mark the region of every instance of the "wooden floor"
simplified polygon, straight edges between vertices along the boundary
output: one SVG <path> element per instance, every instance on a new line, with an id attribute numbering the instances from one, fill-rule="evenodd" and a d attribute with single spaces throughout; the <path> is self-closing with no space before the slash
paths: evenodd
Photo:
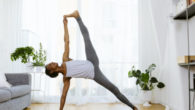
<path id="1" fill-rule="evenodd" d="M 65 110 L 130 110 L 129 107 L 128 107 L 123 104 L 119 104 L 115 103 L 117 104 L 94 104 L 78 105 L 66 105 L 64 109 Z M 32 104 L 29 108 L 25 109 L 28 110 L 59 110 L 59 104 Z M 165 110 L 165 107 L 164 107 L 160 105 L 156 104 L 151 107 L 147 108 L 147 107 L 145 108 L 141 106 L 140 105 L 140 109 L 138 110 Z"/>

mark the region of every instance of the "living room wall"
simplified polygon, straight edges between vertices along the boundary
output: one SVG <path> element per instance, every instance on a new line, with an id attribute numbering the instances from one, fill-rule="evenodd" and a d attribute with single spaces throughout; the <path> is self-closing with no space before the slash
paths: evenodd
<path id="1" fill-rule="evenodd" d="M 175 2 L 168 0 L 161 1 L 157 0 L 152 0 L 150 1 L 143 1 L 141 5 L 142 7 L 142 11 L 140 19 L 141 23 L 140 24 L 141 29 L 140 33 L 140 46 L 142 54 L 140 59 L 144 59 L 140 63 L 145 66 L 151 63 L 157 63 L 158 67 L 158 76 L 161 81 L 165 82 L 166 86 L 165 89 L 154 92 L 154 102 L 159 102 L 169 106 L 171 110 L 188 110 L 188 75 L 187 68 L 182 67 L 177 64 L 177 57 L 187 55 L 187 25 L 185 20 L 177 21 L 173 20 L 172 15 L 174 14 Z M 189 22 L 190 26 L 190 38 L 191 44 L 190 42 L 191 51 L 190 51 L 192 55 L 195 54 L 195 44 L 193 43 L 195 40 L 195 32 L 193 31 L 195 27 L 195 18 L 191 18 Z M 154 43 L 149 43 L 151 41 Z M 154 49 L 156 45 L 156 50 Z M 155 56 L 157 57 L 152 57 Z"/>

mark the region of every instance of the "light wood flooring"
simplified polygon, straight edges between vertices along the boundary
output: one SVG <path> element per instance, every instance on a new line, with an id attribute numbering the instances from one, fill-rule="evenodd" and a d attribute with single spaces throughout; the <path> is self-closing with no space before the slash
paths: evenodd
<path id="1" fill-rule="evenodd" d="M 131 110 L 131 109 L 123 104 L 116 103 L 114 104 L 94 104 L 78 105 L 66 105 L 64 108 L 64 110 Z M 59 104 L 32 104 L 29 108 L 25 109 L 28 110 L 59 110 Z M 161 105 L 157 104 L 155 104 L 150 107 L 145 107 L 145 108 L 141 106 L 140 105 L 140 109 L 138 110 L 165 110 L 165 107 Z"/>

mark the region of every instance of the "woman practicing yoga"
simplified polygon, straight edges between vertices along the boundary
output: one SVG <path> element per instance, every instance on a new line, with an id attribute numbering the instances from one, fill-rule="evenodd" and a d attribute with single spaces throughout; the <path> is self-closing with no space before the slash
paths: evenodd
<path id="1" fill-rule="evenodd" d="M 74 12 L 68 15 L 64 15 L 64 21 L 63 19 L 64 25 L 64 29 L 65 33 L 64 37 L 65 47 L 65 51 L 63 55 L 63 62 L 60 67 L 58 64 L 58 63 L 53 62 L 47 65 L 46 66 L 46 74 L 51 77 L 53 78 L 58 76 L 59 73 L 62 73 L 64 77 L 63 79 L 64 85 L 62 94 L 61 99 L 60 106 L 60 110 L 64 110 L 63 109 L 65 102 L 67 93 L 69 89 L 70 83 L 71 78 L 84 78 L 91 79 L 95 81 L 107 89 L 111 92 L 122 102 L 130 107 L 134 110 L 138 110 L 137 109 L 134 105 L 130 103 L 126 97 L 120 92 L 118 88 L 107 79 L 103 74 L 99 67 L 99 61 L 98 57 L 90 40 L 90 37 L 88 31 L 86 27 L 83 23 L 78 11 L 74 11 Z M 74 17 L 78 23 L 84 40 L 85 45 L 85 49 L 87 60 L 73 60 L 69 58 L 69 36 L 67 24 L 68 23 L 67 18 L 68 17 Z"/>

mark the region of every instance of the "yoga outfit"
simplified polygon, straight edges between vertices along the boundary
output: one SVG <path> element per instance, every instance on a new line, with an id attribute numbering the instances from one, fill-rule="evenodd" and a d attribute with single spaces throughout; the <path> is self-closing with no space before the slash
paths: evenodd
<path id="1" fill-rule="evenodd" d="M 68 64 L 67 67 L 67 74 L 69 75 L 71 74 L 72 76 L 79 77 L 79 74 L 76 73 L 79 73 L 83 74 L 82 76 L 81 74 L 82 78 L 84 74 L 85 71 L 90 74 L 85 74 L 88 77 L 93 74 L 92 70 L 93 68 L 94 66 L 94 77 L 90 77 L 99 84 L 106 88 L 107 89 L 111 92 L 122 102 L 132 108 L 135 108 L 133 104 L 131 104 L 127 98 L 120 92 L 118 88 L 107 79 L 102 72 L 99 67 L 99 60 L 95 50 L 91 42 L 90 38 L 89 33 L 86 27 L 82 21 L 83 20 L 79 17 L 76 19 L 79 25 L 81 32 L 83 36 L 85 46 L 85 50 L 86 56 L 88 61 L 87 62 L 84 62 L 72 61 L 65 63 Z M 78 66 L 82 66 L 78 64 L 81 64 L 83 63 L 85 64 L 81 67 Z M 93 67 L 92 67 L 91 63 L 93 64 Z M 91 62 L 89 63 L 88 60 L 89 61 Z M 75 68 L 76 70 L 73 69 Z M 73 73 L 74 71 L 75 73 Z M 75 66 L 77 67 L 74 67 Z M 85 66 L 87 67 L 84 67 Z M 80 69 L 82 70 L 79 70 Z M 87 70 L 88 69 L 90 70 Z M 71 73 L 68 73 L 69 72 Z"/>
<path id="2" fill-rule="evenodd" d="M 94 79 L 95 74 L 94 72 L 94 68 L 93 64 L 89 61 L 87 60 L 73 60 L 71 61 L 65 62 L 66 64 L 66 72 L 67 70 L 66 75 L 66 77 L 79 78 Z"/>

